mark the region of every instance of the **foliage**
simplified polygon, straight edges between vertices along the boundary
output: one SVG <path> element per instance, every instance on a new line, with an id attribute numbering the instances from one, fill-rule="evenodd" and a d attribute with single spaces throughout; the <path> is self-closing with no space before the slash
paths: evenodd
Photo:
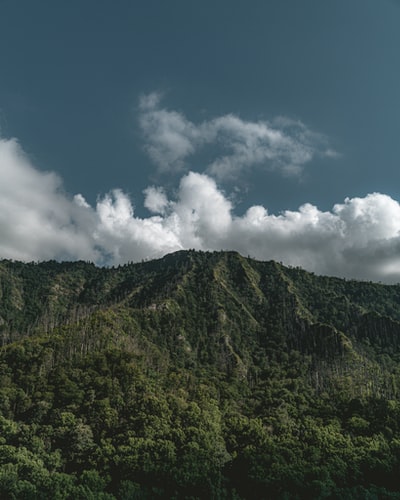
<path id="1" fill-rule="evenodd" d="M 232 252 L 206 252 L 184 251 L 153 261 L 102 270 L 86 262 L 66 263 L 49 262 L 24 264 L 10 261 L 0 261 L 0 498 L 21 499 L 246 498 L 348 498 L 400 498 L 397 473 L 400 463 L 400 287 L 315 276 L 297 268 L 288 269 L 274 262 L 257 262 Z"/>

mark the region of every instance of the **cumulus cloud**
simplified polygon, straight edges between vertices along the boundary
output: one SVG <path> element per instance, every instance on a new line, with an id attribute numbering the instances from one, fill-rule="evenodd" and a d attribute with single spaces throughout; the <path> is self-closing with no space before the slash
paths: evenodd
<path id="1" fill-rule="evenodd" d="M 295 211 L 285 211 L 277 215 L 270 214 L 264 206 L 252 206 L 242 215 L 236 215 L 231 201 L 210 176 L 192 172 L 183 175 L 176 193 L 170 199 L 162 188 L 152 186 L 146 189 L 144 203 L 151 215 L 143 218 L 136 216 L 130 198 L 122 190 L 115 190 L 98 200 L 96 206 L 91 207 L 80 193 L 72 197 L 63 192 L 61 179 L 53 173 L 40 171 L 32 165 L 15 139 L 0 139 L 0 257 L 23 260 L 66 259 L 83 259 L 109 265 L 158 257 L 173 251 L 186 248 L 209 250 L 235 250 L 262 260 L 274 259 L 290 265 L 300 266 L 317 273 L 390 282 L 400 282 L 400 204 L 389 196 L 375 192 L 362 198 L 348 198 L 328 211 L 322 211 L 310 204 L 305 204 Z"/>
<path id="2" fill-rule="evenodd" d="M 128 196 L 119 190 L 114 190 L 109 194 L 99 200 L 95 210 L 96 224 L 93 228 L 93 243 L 98 245 L 102 250 L 108 263 L 116 264 L 148 258 L 157 257 L 182 248 L 180 241 L 171 221 L 160 216 L 154 216 L 143 219 L 135 216 L 131 202 Z"/>
<path id="3" fill-rule="evenodd" d="M 166 195 L 163 189 L 159 187 L 150 186 L 144 190 L 145 198 L 144 205 L 149 211 L 153 213 L 164 214 L 167 207 L 169 203 Z"/>
<path id="4" fill-rule="evenodd" d="M 243 172 L 247 172 L 249 168 L 257 166 L 273 170 L 277 170 L 287 175 L 299 174 L 305 164 L 309 162 L 315 157 L 332 157 L 336 154 L 328 145 L 325 137 L 310 130 L 301 122 L 278 116 L 273 122 L 264 121 L 252 122 L 243 120 L 233 114 L 229 114 L 196 124 L 190 121 L 181 113 L 168 110 L 160 106 L 161 95 L 154 93 L 141 97 L 139 106 L 140 112 L 139 121 L 146 143 L 145 148 L 150 157 L 161 171 L 180 171 L 185 168 L 187 159 L 206 146 L 211 146 L 215 153 L 214 158 L 207 167 L 206 172 L 221 180 L 237 178 Z"/>
<path id="5" fill-rule="evenodd" d="M 97 260 L 99 256 L 93 245 L 92 238 L 85 233 L 85 228 L 94 225 L 94 214 L 84 201 L 83 197 L 78 195 L 73 201 L 62 192 L 62 180 L 52 172 L 41 172 L 34 168 L 15 139 L 0 139 L 0 257 L 25 260 L 60 258 L 66 259 L 77 258 Z"/>

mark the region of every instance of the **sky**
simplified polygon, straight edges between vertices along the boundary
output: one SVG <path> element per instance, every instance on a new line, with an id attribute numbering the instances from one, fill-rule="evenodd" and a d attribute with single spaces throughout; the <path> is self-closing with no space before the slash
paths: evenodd
<path id="1" fill-rule="evenodd" d="M 68 0 L 0 0 L 0 258 L 28 261 L 57 260 L 85 260 L 109 266 L 155 258 L 180 249 L 233 250 L 260 260 L 275 260 L 320 274 L 393 283 L 400 282 L 400 90 L 400 0 L 226 0 L 197 2 L 184 0 Z"/>

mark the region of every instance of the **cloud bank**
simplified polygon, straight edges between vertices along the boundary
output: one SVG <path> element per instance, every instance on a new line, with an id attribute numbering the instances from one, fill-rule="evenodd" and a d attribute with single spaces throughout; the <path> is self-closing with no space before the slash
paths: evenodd
<path id="1" fill-rule="evenodd" d="M 393 282 L 400 281 L 400 204 L 389 196 L 378 193 L 369 194 L 363 198 L 349 198 L 325 212 L 310 204 L 303 205 L 296 211 L 285 211 L 277 215 L 269 214 L 264 206 L 253 206 L 240 216 L 234 214 L 232 203 L 209 175 L 190 172 L 182 176 L 178 189 L 171 200 L 161 187 L 150 186 L 144 192 L 144 205 L 149 211 L 149 217 L 141 218 L 136 216 L 130 199 L 122 190 L 115 190 L 97 201 L 96 207 L 90 206 L 81 194 L 71 197 L 63 191 L 61 179 L 53 173 L 40 171 L 32 165 L 15 139 L 0 139 L 0 257 L 27 261 L 51 259 L 82 259 L 110 265 L 158 257 L 175 250 L 189 248 L 208 250 L 235 250 L 262 260 L 274 259 L 287 264 L 303 267 L 316 273 Z"/>
<path id="2" fill-rule="evenodd" d="M 336 154 L 328 145 L 325 137 L 310 130 L 301 122 L 281 117 L 270 122 L 266 121 L 250 122 L 230 114 L 197 124 L 188 120 L 183 114 L 160 107 L 160 96 L 154 93 L 141 97 L 139 107 L 140 111 L 139 122 L 145 141 L 145 149 L 152 160 L 158 167 L 160 171 L 169 172 L 183 171 L 187 165 L 186 160 L 208 146 L 213 148 L 214 158 L 206 168 L 206 172 L 220 180 L 228 180 L 235 179 L 255 167 L 278 171 L 286 175 L 298 175 L 305 165 L 316 157 L 330 157 Z"/>

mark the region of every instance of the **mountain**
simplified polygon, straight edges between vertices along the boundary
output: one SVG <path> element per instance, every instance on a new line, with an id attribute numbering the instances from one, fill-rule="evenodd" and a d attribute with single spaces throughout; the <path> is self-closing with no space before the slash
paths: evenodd
<path id="1" fill-rule="evenodd" d="M 88 263 L 23 263 L 0 260 L 0 498 L 91 498 L 95 499 L 168 498 L 400 498 L 398 476 L 400 453 L 400 285 L 388 285 L 318 276 L 298 268 L 288 268 L 276 262 L 259 262 L 232 252 L 180 251 L 158 260 L 103 269 Z"/>

